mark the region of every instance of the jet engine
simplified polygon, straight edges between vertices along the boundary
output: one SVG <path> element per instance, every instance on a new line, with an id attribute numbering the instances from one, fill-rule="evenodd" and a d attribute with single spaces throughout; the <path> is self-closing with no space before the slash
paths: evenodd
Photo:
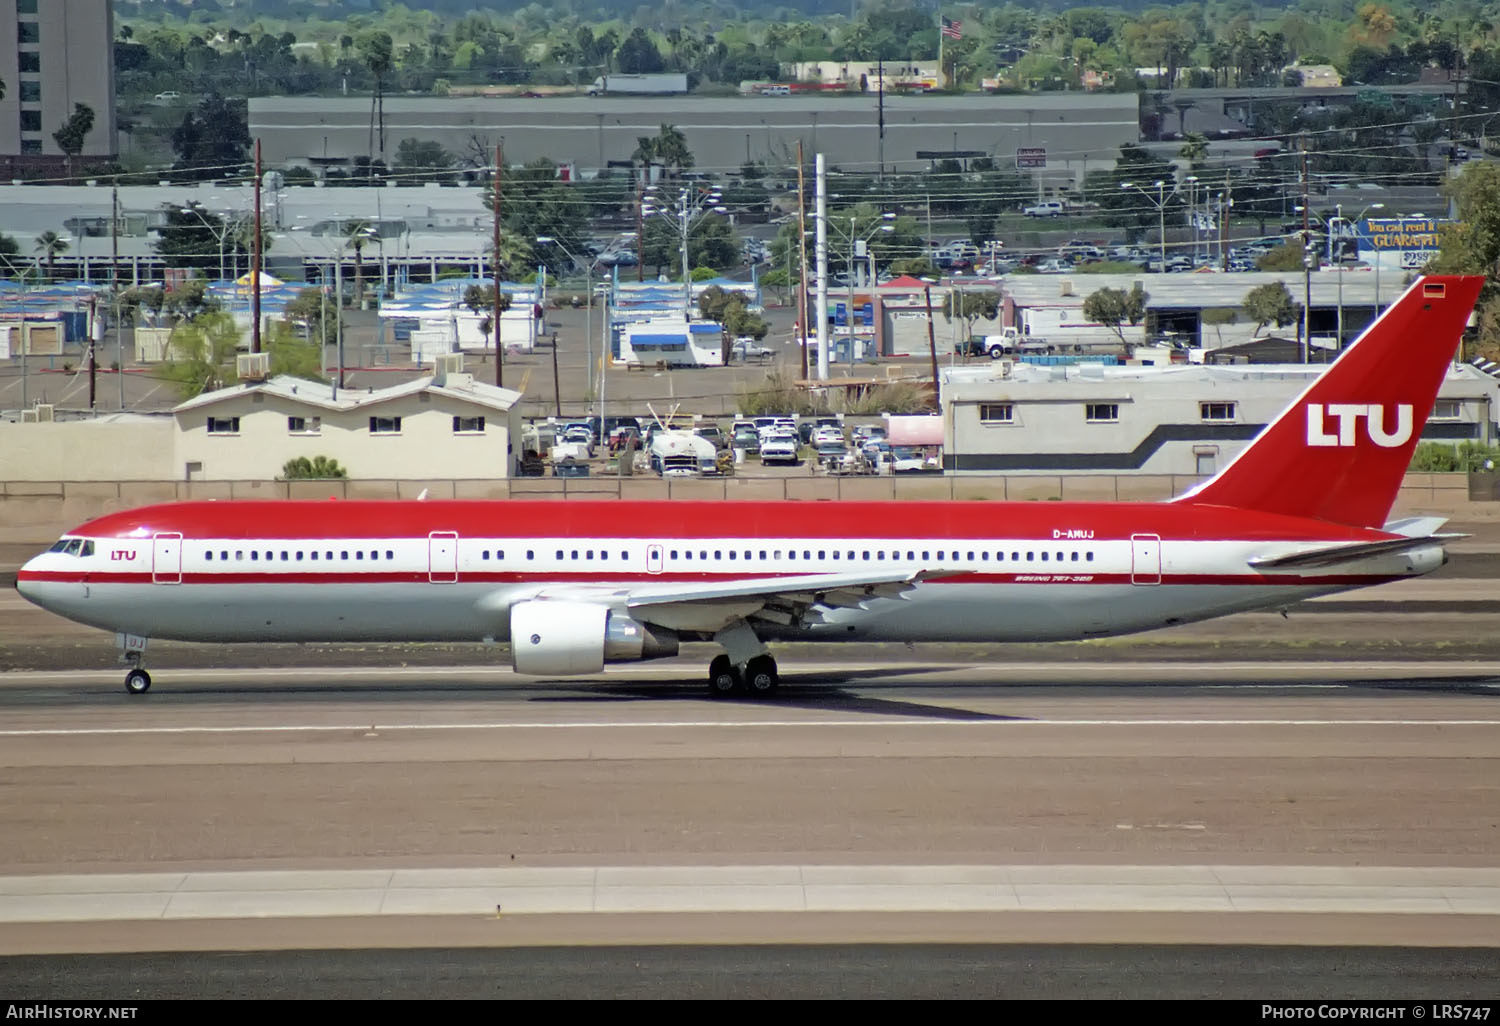
<path id="1" fill-rule="evenodd" d="M 540 676 L 588 674 L 600 672 L 606 662 L 628 662 L 678 655 L 678 637 L 674 631 L 650 627 L 603 605 L 574 601 L 537 599 L 514 604 L 510 614 L 510 635 L 513 667 L 517 672 Z"/>

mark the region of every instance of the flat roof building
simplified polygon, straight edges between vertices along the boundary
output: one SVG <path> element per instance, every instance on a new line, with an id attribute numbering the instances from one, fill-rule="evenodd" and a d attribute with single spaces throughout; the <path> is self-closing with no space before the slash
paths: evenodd
<path id="1" fill-rule="evenodd" d="M 5 96 L 0 101 L 0 177 L 8 179 L 24 173 L 66 173 L 69 161 L 53 137 L 72 114 L 77 103 L 92 109 L 95 119 L 75 163 L 106 162 L 116 154 L 112 0 L 0 0 L 0 81 L 6 84 Z"/>
<path id="2" fill-rule="evenodd" d="M 1017 149 L 1031 151 L 1028 157 L 1044 177 L 1071 172 L 1078 178 L 1087 165 L 1111 167 L 1121 144 L 1139 141 L 1139 102 L 1136 94 L 934 95 L 884 97 L 884 140 L 880 136 L 876 94 L 765 97 L 396 97 L 385 99 L 386 153 L 371 155 L 389 163 L 404 138 L 437 142 L 452 153 L 488 162 L 500 144 L 507 163 L 520 164 L 542 158 L 588 170 L 628 163 L 641 137 L 655 136 L 666 123 L 682 130 L 699 168 L 729 170 L 753 160 L 776 166 L 794 165 L 798 141 L 808 159 L 822 151 L 830 165 L 869 170 L 883 159 L 888 170 L 926 169 L 937 154 L 980 152 L 1013 165 Z M 367 98 L 263 97 L 249 100 L 249 134 L 263 140 L 263 156 L 269 165 L 318 165 L 365 155 L 370 145 L 370 105 Z"/>

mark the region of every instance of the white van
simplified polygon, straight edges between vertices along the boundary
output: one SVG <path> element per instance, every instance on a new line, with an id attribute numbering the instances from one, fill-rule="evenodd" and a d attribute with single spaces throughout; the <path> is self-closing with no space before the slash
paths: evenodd
<path id="1" fill-rule="evenodd" d="M 761 95 L 770 96 L 789 96 L 791 92 L 790 87 L 786 85 L 772 85 L 761 88 Z"/>

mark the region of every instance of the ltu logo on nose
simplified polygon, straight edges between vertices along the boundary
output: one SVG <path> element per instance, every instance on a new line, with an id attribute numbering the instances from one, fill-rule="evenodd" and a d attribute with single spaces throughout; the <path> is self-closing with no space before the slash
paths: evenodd
<path id="1" fill-rule="evenodd" d="M 1322 447 L 1355 447 L 1358 420 L 1364 419 L 1367 436 L 1378 446 L 1388 448 L 1400 447 L 1412 437 L 1413 409 L 1410 404 L 1396 404 L 1395 430 L 1387 433 L 1385 407 L 1381 404 L 1327 404 L 1326 419 L 1338 421 L 1336 433 L 1328 433 L 1325 418 L 1325 405 L 1308 403 L 1307 408 L 1307 445 Z"/>

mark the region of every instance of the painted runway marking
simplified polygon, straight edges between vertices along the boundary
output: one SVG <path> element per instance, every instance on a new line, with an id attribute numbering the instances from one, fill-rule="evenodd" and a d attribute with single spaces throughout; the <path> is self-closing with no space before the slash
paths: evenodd
<path id="1" fill-rule="evenodd" d="M 78 728 L 42 728 L 26 730 L 0 730 L 0 737 L 95 736 L 360 732 L 365 735 L 386 731 L 541 731 L 587 729 L 749 729 L 934 727 L 1191 727 L 1306 727 L 1379 726 L 1408 727 L 1500 727 L 1500 720 L 1429 719 L 1419 720 L 1397 719 L 1000 719 L 990 720 L 868 719 L 864 720 L 748 721 L 590 721 L 567 723 L 444 723 L 340 724 Z"/>

